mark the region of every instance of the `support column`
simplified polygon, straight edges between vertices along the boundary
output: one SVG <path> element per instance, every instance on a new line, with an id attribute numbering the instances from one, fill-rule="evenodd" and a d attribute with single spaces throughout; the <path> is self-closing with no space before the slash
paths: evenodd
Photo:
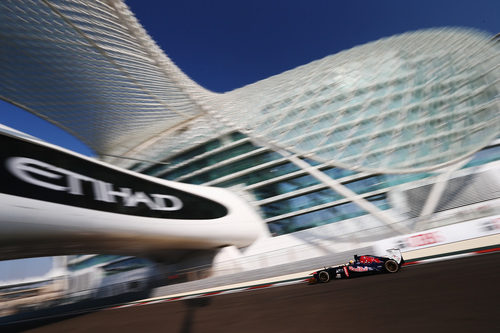
<path id="1" fill-rule="evenodd" d="M 447 168 L 438 176 L 434 185 L 433 185 L 428 197 L 416 222 L 413 228 L 415 232 L 416 231 L 425 229 L 429 221 L 429 217 L 433 214 L 445 190 L 452 173 L 459 169 L 467 163 L 470 159 L 470 157 L 460 162 Z"/>
<path id="2" fill-rule="evenodd" d="M 280 149 L 276 151 L 284 156 L 291 162 L 310 174 L 312 176 L 328 186 L 333 190 L 350 200 L 372 215 L 388 227 L 400 234 L 404 234 L 412 232 L 405 226 L 399 224 L 390 216 L 370 202 L 343 185 L 339 182 L 324 173 L 296 156 L 291 154 L 286 151 Z"/>

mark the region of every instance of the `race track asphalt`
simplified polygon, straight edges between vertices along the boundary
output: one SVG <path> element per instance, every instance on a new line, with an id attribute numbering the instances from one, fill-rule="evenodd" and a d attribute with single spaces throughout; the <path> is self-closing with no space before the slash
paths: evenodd
<path id="1" fill-rule="evenodd" d="M 192 299 L 112 310 L 104 310 L 75 317 L 28 330 L 28 332 L 133 332 L 137 333 L 154 332 L 332 332 L 415 332 L 423 333 L 438 332 L 500 332 L 500 253 L 406 267 L 396 274 L 387 274 L 335 281 L 325 284 L 312 285 L 302 284 L 258 290 L 247 292 Z"/>

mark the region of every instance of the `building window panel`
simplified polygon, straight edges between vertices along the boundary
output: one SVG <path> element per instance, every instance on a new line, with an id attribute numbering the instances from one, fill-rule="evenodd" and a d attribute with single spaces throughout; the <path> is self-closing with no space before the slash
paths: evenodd
<path id="1" fill-rule="evenodd" d="M 237 141 L 247 138 L 245 135 L 239 132 L 234 132 L 230 134 L 230 137 L 232 141 Z"/>
<path id="2" fill-rule="evenodd" d="M 285 200 L 274 202 L 271 204 L 261 206 L 261 210 L 266 218 L 272 217 L 289 213 L 295 211 L 312 207 L 342 199 L 342 196 L 330 189 L 326 189 L 300 196 Z M 268 196 L 273 196 L 279 193 L 269 193 L 262 193 Z M 276 188 L 274 188 L 276 192 L 278 192 L 280 183 L 278 183 Z M 267 188 L 268 192 L 272 190 L 271 188 Z"/>
<path id="3" fill-rule="evenodd" d="M 304 176 L 280 182 L 257 188 L 253 192 L 257 199 L 260 200 L 287 193 L 308 187 L 314 185 L 321 183 L 316 179 L 309 175 Z"/>
<path id="4" fill-rule="evenodd" d="M 268 224 L 270 231 L 275 236 L 298 231 L 319 226 L 344 220 L 368 214 L 353 202 L 347 203 L 321 210 L 281 220 Z M 384 210 L 390 208 L 390 207 L 385 194 L 382 194 L 366 198 L 379 208 Z"/>
<path id="5" fill-rule="evenodd" d="M 213 150 L 222 146 L 221 142 L 218 140 L 213 140 L 203 145 L 180 154 L 168 161 L 171 165 L 176 165 L 200 155 L 206 152 Z"/>
<path id="6" fill-rule="evenodd" d="M 141 172 L 141 173 L 149 175 L 154 175 L 164 170 L 168 169 L 169 165 L 167 164 L 156 164 L 142 171 Z"/>
<path id="7" fill-rule="evenodd" d="M 218 163 L 233 157 L 238 156 L 258 148 L 254 146 L 250 143 L 245 143 L 245 144 L 214 154 L 202 159 L 194 161 L 193 162 L 174 170 L 168 172 L 161 176 L 163 178 L 173 180 L 177 179 L 177 178 L 195 171 Z"/>
<path id="8" fill-rule="evenodd" d="M 410 182 L 415 181 L 426 178 L 432 176 L 432 174 L 428 173 L 419 173 L 417 174 L 403 174 L 385 175 L 386 179 L 386 183 L 387 187 L 390 187 Z"/>
<path id="9" fill-rule="evenodd" d="M 345 169 L 337 168 L 330 168 L 332 169 L 322 170 L 322 172 L 326 174 L 330 177 L 334 179 L 338 179 L 352 175 L 356 174 L 356 171 L 349 170 Z"/>
<path id="10" fill-rule="evenodd" d="M 370 177 L 343 184 L 348 188 L 358 194 L 360 194 L 375 191 L 381 189 L 386 188 L 388 185 L 384 176 L 382 175 L 378 175 Z"/>
<path id="11" fill-rule="evenodd" d="M 495 161 L 500 160 L 500 145 L 496 145 L 498 146 L 488 147 L 476 153 L 473 157 L 463 168 L 467 168 L 484 164 Z"/>
<path id="12" fill-rule="evenodd" d="M 219 186 L 224 187 L 228 187 L 233 186 L 239 184 L 250 185 L 265 181 L 284 175 L 294 172 L 298 171 L 299 169 L 297 166 L 291 163 L 285 163 L 280 165 L 279 165 L 257 171 L 219 184 Z"/>
<path id="13" fill-rule="evenodd" d="M 195 176 L 186 179 L 183 181 L 190 183 L 196 184 L 200 184 L 214 180 L 249 168 L 281 158 L 280 154 L 273 152 L 269 152 L 262 154 L 248 158 L 226 165 L 216 168 Z M 227 160 L 228 159 L 235 156 L 228 156 Z"/>

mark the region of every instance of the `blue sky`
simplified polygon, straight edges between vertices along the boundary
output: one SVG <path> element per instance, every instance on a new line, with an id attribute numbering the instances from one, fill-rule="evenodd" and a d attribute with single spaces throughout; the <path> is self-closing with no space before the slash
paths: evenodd
<path id="1" fill-rule="evenodd" d="M 199 0 L 165 1 L 127 0 L 127 3 L 148 32 L 173 61 L 188 75 L 207 89 L 218 92 L 228 91 L 361 44 L 395 34 L 425 28 L 447 26 L 473 27 L 493 34 L 500 32 L 500 0 L 463 1 L 459 0 L 380 1 L 288 0 L 259 0 L 247 1 L 222 0 L 203 1 Z M 16 107 L 0 101 L 0 123 L 78 152 L 92 156 L 91 150 L 74 138 L 56 127 Z M 32 261 L 28 269 L 17 261 L 14 265 L 24 268 L 24 275 L 46 269 L 48 259 L 40 259 L 39 263 Z M 0 280 L 17 269 L 5 263 L 0 263 Z"/>

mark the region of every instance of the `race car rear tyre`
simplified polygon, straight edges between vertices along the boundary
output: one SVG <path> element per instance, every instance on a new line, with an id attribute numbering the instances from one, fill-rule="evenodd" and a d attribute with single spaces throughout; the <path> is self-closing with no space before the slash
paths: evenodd
<path id="1" fill-rule="evenodd" d="M 399 267 L 398 263 L 394 260 L 393 259 L 389 259 L 384 263 L 384 267 L 386 271 L 390 273 L 394 273 L 398 272 L 400 267 Z"/>
<path id="2" fill-rule="evenodd" d="M 328 272 L 326 271 L 322 271 L 318 273 L 318 280 L 323 283 L 325 283 L 329 282 L 330 278 L 330 276 Z"/>

